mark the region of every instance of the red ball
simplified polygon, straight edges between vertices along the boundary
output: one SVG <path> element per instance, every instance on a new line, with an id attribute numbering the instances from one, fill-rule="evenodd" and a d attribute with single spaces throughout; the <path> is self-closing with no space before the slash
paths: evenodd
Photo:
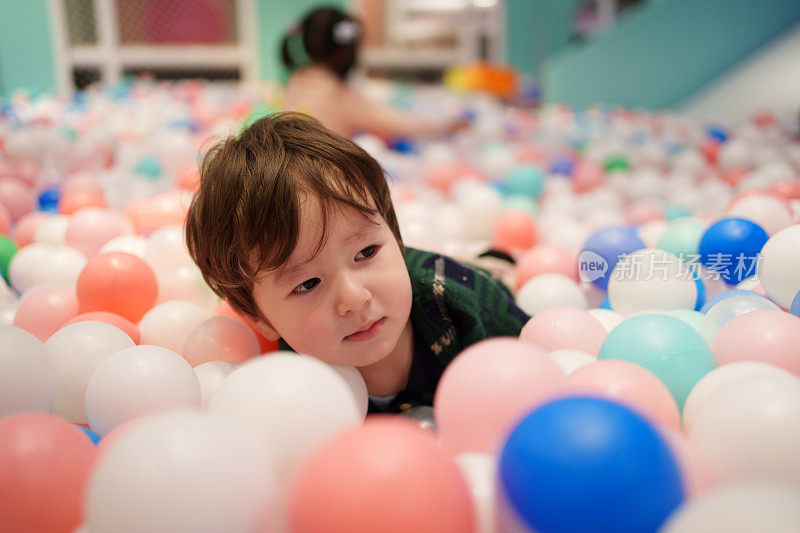
<path id="1" fill-rule="evenodd" d="M 529 249 L 536 243 L 538 236 L 536 225 L 532 217 L 527 212 L 519 210 L 511 210 L 504 213 L 496 220 L 494 228 L 493 243 L 496 248 L 512 254 L 512 255 Z"/>
<path id="2" fill-rule="evenodd" d="M 433 434 L 408 421 L 395 417 L 376 416 L 367 420 L 364 425 L 341 435 L 321 447 L 302 467 L 289 494 L 288 513 L 288 530 L 292 533 L 318 532 L 341 533 L 379 532 L 386 533 L 430 532 L 445 533 L 474 532 L 474 510 L 468 486 L 457 464 L 437 443 Z"/>
<path id="3" fill-rule="evenodd" d="M 136 324 L 146 312 L 155 305 L 158 294 L 158 286 L 156 277 L 152 269 L 145 261 L 134 255 L 123 252 L 110 252 L 93 256 L 81 272 L 78 278 L 76 287 L 80 313 L 95 311 L 105 311 L 117 314 Z"/>
<path id="4" fill-rule="evenodd" d="M 73 531 L 81 522 L 83 496 L 90 469 L 96 457 L 96 450 L 90 439 L 78 428 L 62 419 L 43 413 L 22 413 L 0 418 L 0 523 L 5 533 L 40 533 Z"/>

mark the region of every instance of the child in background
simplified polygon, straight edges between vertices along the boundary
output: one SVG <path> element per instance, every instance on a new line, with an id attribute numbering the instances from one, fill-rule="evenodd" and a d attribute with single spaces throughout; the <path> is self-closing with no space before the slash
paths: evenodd
<path id="1" fill-rule="evenodd" d="M 187 246 L 208 284 L 236 310 L 249 318 L 267 339 L 282 341 L 283 346 L 333 364 L 353 365 L 361 373 L 371 397 L 370 410 L 399 411 L 415 406 L 431 404 L 438 381 L 447 365 L 461 350 L 480 340 L 495 336 L 517 336 L 529 317 L 516 306 L 509 290 L 484 272 L 438 254 L 404 247 L 383 170 L 373 158 L 351 141 L 324 128 L 317 120 L 302 114 L 286 113 L 262 118 L 241 133 L 218 144 L 207 155 L 202 166 L 200 187 L 189 210 L 186 227 Z"/>
<path id="2" fill-rule="evenodd" d="M 463 120 L 436 120 L 413 117 L 386 106 L 381 105 L 348 86 L 347 76 L 356 63 L 362 31 L 362 26 L 357 20 L 345 13 L 333 8 L 318 8 L 309 13 L 286 34 L 281 47 L 282 60 L 290 73 L 286 89 L 286 110 L 306 113 L 315 117 L 326 127 L 342 136 L 349 137 L 360 131 L 366 131 L 386 137 L 428 135 L 451 132 L 465 127 L 468 123 Z"/>

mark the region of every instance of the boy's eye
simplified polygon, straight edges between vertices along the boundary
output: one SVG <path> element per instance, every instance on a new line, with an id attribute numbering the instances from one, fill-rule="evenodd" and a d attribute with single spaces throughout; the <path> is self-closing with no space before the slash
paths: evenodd
<path id="1" fill-rule="evenodd" d="M 293 289 L 292 294 L 300 294 L 305 293 L 310 291 L 320 282 L 320 278 L 312 278 L 305 281 Z"/>
<path id="2" fill-rule="evenodd" d="M 378 245 L 370 245 L 359 252 L 356 257 L 356 260 L 368 258 L 372 256 L 376 253 L 378 249 Z"/>

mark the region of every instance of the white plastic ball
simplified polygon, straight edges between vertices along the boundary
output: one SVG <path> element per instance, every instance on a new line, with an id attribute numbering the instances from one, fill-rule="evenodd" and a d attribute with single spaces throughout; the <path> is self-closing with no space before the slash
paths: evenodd
<path id="1" fill-rule="evenodd" d="M 66 233 L 69 223 L 69 217 L 65 215 L 52 215 L 41 222 L 35 232 L 33 241 L 35 242 L 56 245 L 64 245 L 66 240 Z"/>
<path id="2" fill-rule="evenodd" d="M 87 260 L 81 252 L 73 248 L 40 243 L 32 243 L 19 250 L 12 258 L 9 267 L 9 278 L 13 286 L 21 293 L 25 292 L 37 285 L 74 285 Z"/>
<path id="3" fill-rule="evenodd" d="M 794 297 L 800 289 L 800 247 L 800 225 L 796 224 L 788 227 L 773 235 L 762 248 L 758 268 L 758 276 L 767 295 L 782 307 L 788 309 Z"/>
<path id="4" fill-rule="evenodd" d="M 97 253 L 101 254 L 114 251 L 125 252 L 136 256 L 142 259 L 145 259 L 148 243 L 147 239 L 140 235 L 119 235 L 106 242 Z"/>
<path id="5" fill-rule="evenodd" d="M 672 515 L 660 531 L 664 533 L 705 533 L 762 532 L 787 533 L 800 531 L 800 487 L 786 483 L 765 481 L 752 481 L 722 485 L 683 505 Z"/>
<path id="6" fill-rule="evenodd" d="M 570 278 L 561 274 L 551 273 L 545 273 L 534 277 L 527 281 L 520 289 L 516 296 L 516 304 L 530 316 L 551 307 L 562 306 L 575 307 L 583 309 L 588 308 L 585 296 L 576 282 Z"/>
<path id="7" fill-rule="evenodd" d="M 789 372 L 773 365 L 754 361 L 745 361 L 726 364 L 714 369 L 695 384 L 687 398 L 682 411 L 682 417 L 684 430 L 688 431 L 693 427 L 695 413 L 718 391 L 732 383 L 756 376 L 766 376 L 775 379 L 784 379 L 797 381 L 796 377 Z"/>
<path id="8" fill-rule="evenodd" d="M 656 248 L 658 242 L 667 230 L 669 226 L 669 222 L 662 220 L 652 220 L 644 223 L 638 227 L 637 232 L 638 235 L 648 248 Z"/>
<path id="9" fill-rule="evenodd" d="M 496 479 L 497 461 L 492 455 L 477 453 L 462 453 L 456 457 L 456 462 L 468 484 L 472 498 L 475 514 L 475 533 L 493 533 L 497 531 L 496 503 Z"/>
<path id="10" fill-rule="evenodd" d="M 71 324 L 60 329 L 45 342 L 45 346 L 58 371 L 58 391 L 51 412 L 75 423 L 83 424 L 87 423 L 84 405 L 85 395 L 89 380 L 103 361 L 119 351 L 136 345 L 126 333 L 113 325 L 97 321 L 82 321 Z"/>
<path id="11" fill-rule="evenodd" d="M 589 313 L 601 322 L 608 333 L 625 319 L 624 315 L 614 310 L 597 308 L 587 310 Z"/>
<path id="12" fill-rule="evenodd" d="M 772 310 L 781 310 L 778 306 L 767 298 L 757 294 L 739 294 L 724 299 L 718 302 L 707 310 L 701 326 L 701 333 L 710 344 L 719 330 L 729 321 L 743 314 L 754 311 L 767 309 Z"/>
<path id="13" fill-rule="evenodd" d="M 556 362 L 563 371 L 568 375 L 583 366 L 597 360 L 596 356 L 579 350 L 569 349 L 560 349 L 548 353 L 547 355 Z"/>
<path id="14" fill-rule="evenodd" d="M 212 311 L 218 306 L 219 298 L 206 283 L 198 267 L 192 262 L 173 265 L 157 272 L 158 290 L 158 303 L 163 303 L 172 300 L 182 300 L 194 303 L 205 309 Z"/>
<path id="15" fill-rule="evenodd" d="M 139 323 L 139 327 L 141 334 L 140 344 L 146 344 L 160 346 L 177 353 L 182 353 L 187 339 L 192 331 L 205 320 L 211 317 L 211 311 L 191 302 L 180 300 L 172 300 L 155 306 L 144 315 Z"/>
<path id="16" fill-rule="evenodd" d="M 466 235 L 475 240 L 491 240 L 494 223 L 503 211 L 503 199 L 499 192 L 488 184 L 476 182 L 460 182 L 454 189 L 456 196 L 456 201 L 466 225 L 464 229 Z"/>
<path id="17" fill-rule="evenodd" d="M 752 163 L 752 153 L 749 145 L 746 141 L 739 139 L 731 139 L 724 143 L 721 147 L 718 154 L 718 166 L 723 169 L 728 170 L 740 168 L 745 169 L 750 167 Z"/>
<path id="18" fill-rule="evenodd" d="M 0 325 L 0 417 L 19 412 L 33 411 L 38 412 L 49 412 L 55 398 L 57 389 L 57 374 L 56 369 L 42 342 L 34 336 L 26 331 L 10 325 Z"/>
<path id="19" fill-rule="evenodd" d="M 619 261 L 610 275 L 608 286 L 609 301 L 612 308 L 626 316 L 642 311 L 653 310 L 694 309 L 697 298 L 697 286 L 687 266 L 671 253 L 656 249 L 645 249 L 628 254 Z"/>
<path id="20" fill-rule="evenodd" d="M 101 435 L 105 435 L 115 427 L 129 420 L 150 414 L 176 408 L 189 407 L 201 407 L 202 395 L 198 379 L 189 363 L 176 353 L 160 346 L 140 345 L 119 351 L 106 358 L 100 365 L 90 379 L 86 389 L 85 404 L 86 415 L 91 429 Z"/>
<path id="21" fill-rule="evenodd" d="M 783 479 L 796 483 L 800 482 L 800 463 L 797 459 L 800 442 L 800 380 L 761 374 L 735 380 L 720 388 L 696 408 L 687 433 L 690 439 L 709 462 L 711 469 L 720 480 L 749 479 Z"/>
<path id="22" fill-rule="evenodd" d="M 275 462 L 279 480 L 282 484 L 290 481 L 302 461 L 321 443 L 342 430 L 358 426 L 364 419 L 363 411 L 346 380 L 329 365 L 312 357 L 286 352 L 277 352 L 253 360 L 234 371 L 217 389 L 208 406 L 210 413 L 235 420 L 257 429 L 268 442 L 269 451 Z"/>
<path id="23" fill-rule="evenodd" d="M 166 533 L 185 531 L 200 533 L 265 531 L 274 520 L 274 495 L 276 491 L 273 467 L 261 441 L 245 428 L 201 412 L 179 411 L 146 417 L 119 436 L 99 459 L 89 479 L 85 503 L 87 527 L 94 532 L 132 533 L 137 532 Z"/>
<path id="24" fill-rule="evenodd" d="M 361 410 L 362 415 L 366 417 L 368 409 L 369 399 L 367 387 L 365 382 L 359 371 L 353 366 L 334 364 L 329 364 L 338 374 L 344 378 L 350 389 L 357 403 Z"/>
<path id="25" fill-rule="evenodd" d="M 737 201 L 727 209 L 725 214 L 731 217 L 746 218 L 758 224 L 766 231 L 768 235 L 773 235 L 779 231 L 791 225 L 793 221 L 792 214 L 785 204 L 778 199 L 770 195 L 751 195 L 743 198 Z"/>
<path id="26" fill-rule="evenodd" d="M 156 229 L 153 233 L 149 235 L 145 259 L 152 268 L 156 272 L 176 264 L 191 262 L 192 260 L 185 245 L 183 228 L 180 226 L 169 225 Z"/>
<path id="27" fill-rule="evenodd" d="M 194 367 L 195 374 L 197 375 L 200 384 L 202 395 L 202 403 L 203 407 L 207 407 L 210 400 L 216 390 L 229 374 L 238 368 L 237 364 L 224 361 L 210 361 Z"/>

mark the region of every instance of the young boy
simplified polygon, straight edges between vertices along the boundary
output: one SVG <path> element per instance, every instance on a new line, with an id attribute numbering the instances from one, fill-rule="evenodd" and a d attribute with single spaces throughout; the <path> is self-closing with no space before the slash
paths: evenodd
<path id="1" fill-rule="evenodd" d="M 249 318 L 268 339 L 283 341 L 281 345 L 331 363 L 355 366 L 364 378 L 373 410 L 400 411 L 413 406 L 431 404 L 438 381 L 447 364 L 464 348 L 484 338 L 503 335 L 517 336 L 529 317 L 516 306 L 509 291 L 482 271 L 437 254 L 404 247 L 384 174 L 378 163 L 356 144 L 324 128 L 317 120 L 305 115 L 287 112 L 260 119 L 236 137 L 225 140 L 211 150 L 202 165 L 201 184 L 187 215 L 186 234 L 188 249 L 210 286 L 235 309 Z"/>

